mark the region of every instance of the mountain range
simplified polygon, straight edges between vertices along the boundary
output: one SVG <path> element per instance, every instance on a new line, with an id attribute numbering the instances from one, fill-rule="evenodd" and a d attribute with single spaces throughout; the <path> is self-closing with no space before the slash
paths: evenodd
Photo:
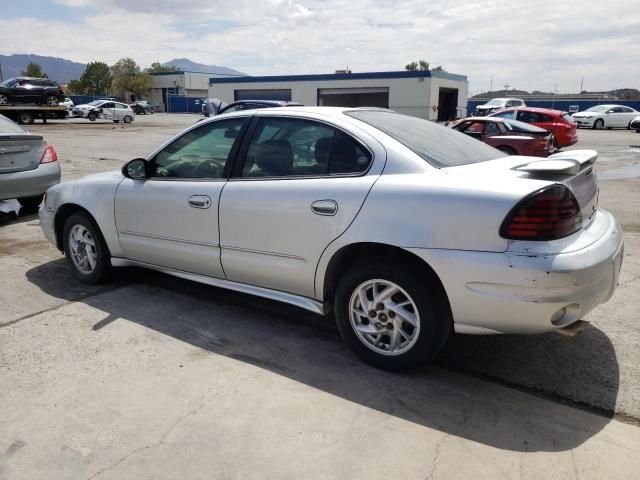
<path id="1" fill-rule="evenodd" d="M 42 71 L 48 74 L 49 78 L 57 81 L 62 84 L 66 84 L 71 80 L 79 78 L 85 70 L 86 64 L 76 62 L 61 58 L 36 55 L 32 54 L 14 54 L 12 55 L 0 55 L 0 78 L 5 79 L 21 75 L 22 71 L 26 69 L 27 65 L 31 62 L 37 63 L 42 67 Z M 230 68 L 213 65 L 209 65 L 197 63 L 185 58 L 171 60 L 162 64 L 173 66 L 183 71 L 211 73 L 234 75 L 244 75 L 246 74 Z"/>

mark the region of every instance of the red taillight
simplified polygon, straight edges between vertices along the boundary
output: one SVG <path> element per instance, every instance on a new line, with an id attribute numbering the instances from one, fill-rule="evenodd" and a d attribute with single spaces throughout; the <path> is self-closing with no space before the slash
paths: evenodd
<path id="1" fill-rule="evenodd" d="M 55 149 L 52 144 L 47 144 L 46 148 L 40 161 L 40 164 L 42 164 L 54 162 L 58 160 L 57 153 Z"/>
<path id="2" fill-rule="evenodd" d="M 580 208 L 575 197 L 568 188 L 562 185 L 557 184 L 539 191 L 522 200 L 509 214 L 505 219 L 500 230 L 500 235 L 504 238 L 518 240 L 552 240 L 565 237 L 580 229 L 582 220 Z"/>

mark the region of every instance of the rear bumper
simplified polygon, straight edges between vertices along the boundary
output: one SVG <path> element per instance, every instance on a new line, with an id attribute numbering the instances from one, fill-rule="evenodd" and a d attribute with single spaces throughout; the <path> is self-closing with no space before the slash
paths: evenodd
<path id="1" fill-rule="evenodd" d="M 5 199 L 29 197 L 43 194 L 47 189 L 56 184 L 60 183 L 61 173 L 58 161 L 39 165 L 36 169 L 22 172 L 6 173 L 0 174 L 0 199 Z"/>
<path id="2" fill-rule="evenodd" d="M 578 320 L 611 297 L 617 285 L 624 249 L 622 230 L 610 212 L 600 211 L 591 225 L 566 239 L 546 243 L 548 254 L 515 249 L 502 253 L 414 249 L 409 249 L 430 264 L 439 276 L 449 297 L 456 331 L 460 333 L 485 334 L 496 333 L 540 333 L 564 328 Z"/>

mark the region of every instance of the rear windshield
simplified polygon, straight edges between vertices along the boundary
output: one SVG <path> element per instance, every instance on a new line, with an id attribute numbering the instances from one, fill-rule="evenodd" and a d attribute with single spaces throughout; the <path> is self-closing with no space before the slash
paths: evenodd
<path id="1" fill-rule="evenodd" d="M 29 133 L 17 124 L 6 117 L 0 114 L 0 134 L 24 134 Z"/>
<path id="2" fill-rule="evenodd" d="M 377 110 L 356 110 L 344 112 L 349 116 L 357 119 L 374 127 L 392 137 L 407 147 L 435 167 L 448 167 L 482 162 L 504 157 L 504 153 L 460 132 L 439 125 L 433 122 L 389 111 Z"/>
<path id="3" fill-rule="evenodd" d="M 571 115 L 567 113 L 566 113 L 562 115 L 562 118 L 569 123 L 573 124 L 575 121 Z"/>
<path id="4" fill-rule="evenodd" d="M 515 120 L 508 119 L 504 119 L 503 123 L 508 130 L 517 132 L 530 133 L 545 133 L 546 131 L 545 129 L 523 122 Z"/>

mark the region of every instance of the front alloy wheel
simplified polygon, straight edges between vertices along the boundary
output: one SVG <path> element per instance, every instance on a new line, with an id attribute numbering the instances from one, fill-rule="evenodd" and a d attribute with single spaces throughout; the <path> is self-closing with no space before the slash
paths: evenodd
<path id="1" fill-rule="evenodd" d="M 77 277 L 83 282 L 89 284 L 96 284 L 108 279 L 111 272 L 110 254 L 100 231 L 93 221 L 85 213 L 77 213 L 70 216 L 66 221 L 63 228 L 64 252 L 68 263 Z"/>
<path id="2" fill-rule="evenodd" d="M 0 94 L 0 105 L 5 105 L 9 103 L 9 99 L 7 95 L 3 94 Z"/>

